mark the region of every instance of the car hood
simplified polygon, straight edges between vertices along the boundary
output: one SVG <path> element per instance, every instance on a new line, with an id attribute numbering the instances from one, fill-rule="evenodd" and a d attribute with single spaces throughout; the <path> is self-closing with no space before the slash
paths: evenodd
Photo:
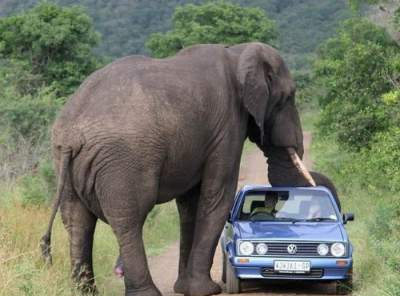
<path id="1" fill-rule="evenodd" d="M 235 225 L 239 233 L 240 239 L 257 239 L 276 240 L 317 241 L 343 241 L 344 239 L 340 223 L 323 222 L 315 223 L 306 223 L 300 222 L 296 223 L 276 222 L 262 222 L 258 221 L 256 222 L 245 221 L 241 222 L 236 222 Z"/>

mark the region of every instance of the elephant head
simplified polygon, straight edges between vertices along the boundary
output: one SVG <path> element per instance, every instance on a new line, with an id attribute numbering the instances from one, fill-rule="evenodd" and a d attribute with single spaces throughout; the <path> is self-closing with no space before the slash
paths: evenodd
<path id="1" fill-rule="evenodd" d="M 268 159 L 268 175 L 271 184 L 281 186 L 285 185 L 296 186 L 315 186 L 316 182 L 301 160 L 304 151 L 303 144 L 303 135 L 299 115 L 295 105 L 295 84 L 285 63 L 276 50 L 269 46 L 261 43 L 251 43 L 232 47 L 232 50 L 239 53 L 237 68 L 237 77 L 240 88 L 240 96 L 243 104 L 249 113 L 248 128 L 248 136 L 251 141 L 256 143 Z"/>

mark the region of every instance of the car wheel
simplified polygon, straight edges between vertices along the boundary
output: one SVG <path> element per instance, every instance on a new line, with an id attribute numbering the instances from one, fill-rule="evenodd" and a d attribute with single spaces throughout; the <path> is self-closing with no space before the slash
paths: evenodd
<path id="1" fill-rule="evenodd" d="M 230 263 L 229 260 L 225 259 L 226 279 L 226 289 L 228 294 L 237 294 L 241 292 L 241 280 L 238 278 L 237 278 L 233 268 Z"/>
<path id="2" fill-rule="evenodd" d="M 226 256 L 224 252 L 221 253 L 223 253 L 222 256 L 222 274 L 221 279 L 223 283 L 226 283 L 226 260 L 227 262 Z"/>
<path id="3" fill-rule="evenodd" d="M 336 282 L 336 294 L 339 295 L 349 295 L 352 293 L 353 287 L 353 278 L 352 280 L 353 269 L 351 268 L 350 272 L 349 270 L 349 275 L 348 279 L 339 281 Z"/>

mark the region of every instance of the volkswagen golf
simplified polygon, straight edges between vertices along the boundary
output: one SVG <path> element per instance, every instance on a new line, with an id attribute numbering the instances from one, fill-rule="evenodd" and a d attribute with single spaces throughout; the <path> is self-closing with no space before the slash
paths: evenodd
<path id="1" fill-rule="evenodd" d="M 354 220 L 354 215 L 350 213 L 342 215 L 331 192 L 326 187 L 293 187 L 245 186 L 237 193 L 232 210 L 221 237 L 221 242 L 223 253 L 223 271 L 222 280 L 226 283 L 227 293 L 240 293 L 243 281 L 256 279 L 261 280 L 298 280 L 334 282 L 336 286 L 336 292 L 341 295 L 350 293 L 352 289 L 353 251 L 345 226 L 348 221 Z"/>

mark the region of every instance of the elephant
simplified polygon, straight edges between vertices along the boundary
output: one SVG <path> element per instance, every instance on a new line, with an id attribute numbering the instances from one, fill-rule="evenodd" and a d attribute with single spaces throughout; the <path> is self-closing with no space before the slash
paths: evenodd
<path id="1" fill-rule="evenodd" d="M 50 245 L 52 225 L 59 207 L 62 220 L 69 235 L 72 277 L 83 290 L 95 291 L 92 257 L 93 238 L 97 218 L 109 224 L 118 241 L 124 272 L 125 295 L 156 296 L 161 295 L 150 276 L 142 238 L 142 228 L 147 215 L 155 205 L 167 202 L 175 198 L 180 219 L 181 235 L 178 277 L 174 286 L 176 293 L 200 296 L 220 293 L 222 288 L 210 278 L 210 270 L 219 237 L 232 205 L 236 189 L 240 162 L 244 141 L 248 138 L 262 150 L 267 159 L 269 179 L 272 185 L 314 186 L 329 181 L 325 176 L 307 171 L 301 160 L 303 153 L 303 135 L 298 112 L 295 105 L 295 84 L 285 63 L 276 49 L 263 43 L 253 42 L 236 45 L 203 44 L 185 48 L 170 58 L 156 59 L 143 56 L 131 56 L 119 59 L 90 75 L 70 98 L 57 116 L 52 129 L 52 144 L 55 168 L 58 176 L 57 191 L 47 231 L 41 241 L 42 255 L 51 263 Z"/>

